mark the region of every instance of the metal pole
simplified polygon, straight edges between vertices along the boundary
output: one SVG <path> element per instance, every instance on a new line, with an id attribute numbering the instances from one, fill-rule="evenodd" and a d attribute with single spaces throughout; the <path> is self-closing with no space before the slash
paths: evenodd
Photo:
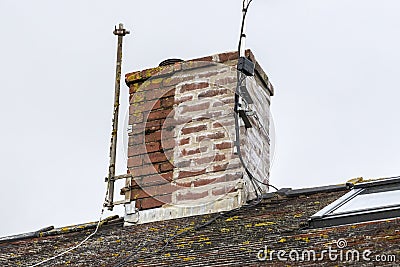
<path id="1" fill-rule="evenodd" d="M 120 89 L 121 71 L 122 55 L 122 49 L 123 37 L 131 32 L 123 28 L 123 24 L 120 22 L 118 29 L 115 25 L 115 28 L 113 34 L 118 36 L 117 56 L 116 63 L 115 91 L 114 100 L 114 108 L 112 124 L 112 129 L 110 151 L 110 158 L 109 171 L 107 179 L 108 183 L 108 192 L 105 206 L 106 205 L 109 210 L 113 210 L 114 203 L 113 202 L 114 192 L 114 188 L 116 160 L 116 156 L 118 125 L 119 109 Z"/>

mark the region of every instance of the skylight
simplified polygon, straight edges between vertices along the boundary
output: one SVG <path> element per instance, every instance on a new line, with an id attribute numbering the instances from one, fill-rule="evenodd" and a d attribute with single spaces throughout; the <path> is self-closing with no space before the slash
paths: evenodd
<path id="1" fill-rule="evenodd" d="M 356 184 L 351 191 L 310 217 L 309 221 L 310 227 L 324 227 L 356 223 L 400 217 L 400 177 L 394 177 L 371 182 Z"/>

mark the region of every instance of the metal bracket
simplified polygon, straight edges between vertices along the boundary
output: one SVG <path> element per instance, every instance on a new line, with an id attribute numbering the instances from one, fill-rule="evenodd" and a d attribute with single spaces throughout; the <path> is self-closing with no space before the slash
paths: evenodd
<path id="1" fill-rule="evenodd" d="M 131 33 L 130 32 L 130 31 L 123 28 L 123 24 L 121 23 L 120 22 L 119 27 L 118 29 L 115 25 L 115 28 L 113 32 L 114 35 L 120 36 L 124 36 Z"/>

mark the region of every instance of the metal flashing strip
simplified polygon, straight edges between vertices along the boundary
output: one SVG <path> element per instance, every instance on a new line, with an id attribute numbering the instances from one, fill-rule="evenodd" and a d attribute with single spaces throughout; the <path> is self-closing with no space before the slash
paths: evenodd
<path id="1" fill-rule="evenodd" d="M 396 177 L 391 177 L 379 180 L 366 182 L 362 183 L 358 183 L 354 185 L 354 188 L 363 188 L 380 186 L 399 183 L 400 185 L 400 176 Z"/>
<path id="2" fill-rule="evenodd" d="M 301 195 L 308 195 L 317 193 L 328 192 L 334 192 L 339 191 L 346 190 L 349 188 L 345 185 L 331 185 L 327 186 L 315 187 L 310 188 L 298 189 L 292 190 L 285 192 L 285 195 L 289 197 L 295 197 Z"/>

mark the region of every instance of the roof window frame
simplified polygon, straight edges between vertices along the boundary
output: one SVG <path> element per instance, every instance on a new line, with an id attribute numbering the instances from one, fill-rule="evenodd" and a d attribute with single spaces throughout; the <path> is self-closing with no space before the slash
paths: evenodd
<path id="1" fill-rule="evenodd" d="M 384 179 L 351 185 L 351 191 L 350 191 L 332 203 L 320 210 L 309 218 L 309 226 L 312 228 L 319 228 L 352 224 L 387 219 L 392 219 L 400 216 L 400 204 L 389 205 L 377 207 L 345 211 L 335 213 L 339 208 L 353 200 L 360 195 L 394 191 L 400 191 L 400 177 L 391 177 Z"/>

